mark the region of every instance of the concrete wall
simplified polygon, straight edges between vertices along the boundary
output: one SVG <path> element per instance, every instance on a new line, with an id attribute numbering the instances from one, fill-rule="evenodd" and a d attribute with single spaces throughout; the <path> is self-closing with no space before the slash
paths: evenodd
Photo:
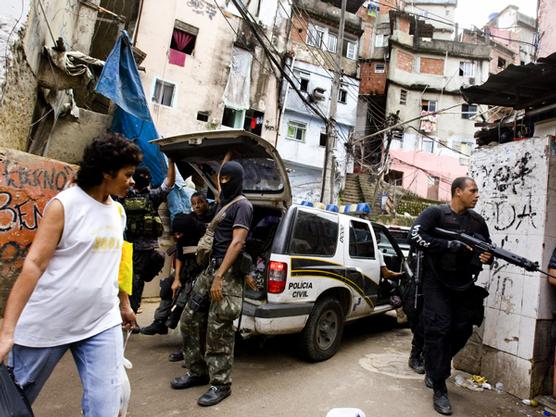
<path id="1" fill-rule="evenodd" d="M 150 106 L 154 121 L 161 135 L 166 137 L 195 131 L 220 128 L 224 109 L 223 94 L 228 79 L 233 45 L 237 37 L 236 32 L 243 32 L 239 25 L 241 20 L 230 11 L 225 12 L 232 28 L 214 4 L 208 1 L 188 2 L 170 0 L 165 2 L 145 1 L 137 38 L 137 46 L 147 54 L 144 64 L 146 72 L 141 74 L 144 88 L 149 101 L 152 97 L 156 80 L 160 79 L 176 85 L 173 107 L 165 106 L 150 102 Z M 268 63 L 262 69 L 258 62 L 268 62 L 262 55 L 261 49 L 257 47 L 252 66 L 251 79 L 251 108 L 264 113 L 263 137 L 271 142 L 276 141 L 278 112 L 277 107 L 277 81 Z M 168 63 L 168 55 L 175 18 L 199 29 L 193 54 L 187 56 L 184 67 Z M 260 17 L 268 27 L 268 35 L 278 47 L 285 44 L 287 20 L 281 8 L 277 9 L 278 3 L 263 2 L 262 12 Z M 208 122 L 197 121 L 197 115 L 199 111 L 210 113 Z M 221 8 L 226 9 L 225 1 L 218 1 Z"/>
<path id="2" fill-rule="evenodd" d="M 556 2 L 549 0 L 538 0 L 538 18 L 539 32 L 541 36 L 538 53 L 538 57 L 545 57 L 556 51 L 556 28 L 553 23 L 554 17 L 556 14 Z"/>
<path id="3" fill-rule="evenodd" d="M 550 324 L 554 307 L 554 289 L 550 288 L 546 278 L 538 273 L 529 272 L 502 261 L 496 261 L 491 268 L 481 272 L 479 282 L 489 290 L 484 323 L 478 331 L 476 341 L 482 339 L 482 343 L 471 343 L 461 355 L 455 365 L 460 367 L 474 363 L 474 372 L 479 372 L 494 382 L 502 381 L 507 391 L 521 398 L 530 398 L 543 391 L 543 384 L 552 363 L 551 351 Z M 544 138 L 537 138 L 480 149 L 473 154 L 470 175 L 476 179 L 482 196 L 476 209 L 486 220 L 494 243 L 533 261 L 545 268 L 556 242 L 556 214 L 553 209 L 556 196 L 556 159 L 554 155 L 554 142 Z M 554 122 L 550 129 L 553 135 L 556 131 Z"/>
<path id="4" fill-rule="evenodd" d="M 394 113 L 399 110 L 400 120 L 409 120 L 418 116 L 421 114 L 421 100 L 435 100 L 437 103 L 437 110 L 443 109 L 452 106 L 457 105 L 463 101 L 460 96 L 440 94 L 406 89 L 407 93 L 406 104 L 400 104 L 400 99 L 402 87 L 390 83 L 387 94 L 387 113 Z M 462 106 L 457 106 L 441 114 L 436 115 L 436 131 L 427 134 L 443 141 L 450 147 L 459 147 L 461 143 L 470 144 L 465 146 L 474 147 L 474 140 L 473 136 L 475 131 L 474 120 L 463 119 L 461 114 Z M 419 130 L 420 126 L 420 121 L 415 121 L 406 125 L 404 139 L 403 149 L 408 150 L 415 149 L 418 144 L 414 140 L 415 130 L 406 127 L 411 126 Z M 447 155 L 459 158 L 460 155 L 449 151 L 448 149 L 437 146 L 440 151 Z M 392 149 L 398 148 L 398 143 L 393 143 Z"/>
<path id="5" fill-rule="evenodd" d="M 421 85 L 428 85 L 428 88 L 447 91 L 458 91 L 461 86 L 470 84 L 469 78 L 474 78 L 475 84 L 480 84 L 486 81 L 489 73 L 488 64 L 489 53 L 487 52 L 486 57 L 482 59 L 476 58 L 469 58 L 422 53 L 416 53 L 410 49 L 396 46 L 392 51 L 390 61 L 390 69 L 388 75 L 388 79 L 406 85 L 416 84 Z M 474 77 L 463 76 L 459 76 L 460 62 L 473 62 L 474 72 Z M 439 67 L 437 60 L 444 60 L 443 72 L 431 69 Z M 431 59 L 436 60 L 433 66 L 427 66 Z M 430 69 L 424 73 L 423 69 Z"/>
<path id="6" fill-rule="evenodd" d="M 23 150 L 28 148 L 28 139 L 37 97 L 38 83 L 35 75 L 38 73 L 43 47 L 53 47 L 53 42 L 43 14 L 35 0 L 27 0 L 23 2 L 23 10 L 21 1 L 7 0 L 2 5 L 2 20 L 6 25 L 0 25 L 3 31 L 0 36 L 5 42 L 6 32 L 10 33 L 16 21 L 21 18 L 10 38 L 8 48 L 8 63 L 0 98 L 0 146 Z M 50 0 L 43 3 L 52 34 L 55 39 L 62 37 L 69 47 L 78 47 L 81 52 L 88 53 L 96 19 L 97 12 L 76 2 L 69 2 L 65 0 Z M 1 59 L 0 74 L 4 71 L 5 60 Z M 5 51 L 5 43 L 0 45 L 0 50 Z M 96 0 L 92 3 L 100 3 Z"/>
<path id="7" fill-rule="evenodd" d="M 0 316 L 2 316 L 7 295 L 23 264 L 24 258 L 31 243 L 46 204 L 49 200 L 65 187 L 73 177 L 76 167 L 70 165 L 5 148 L 0 148 L 0 296 Z"/>

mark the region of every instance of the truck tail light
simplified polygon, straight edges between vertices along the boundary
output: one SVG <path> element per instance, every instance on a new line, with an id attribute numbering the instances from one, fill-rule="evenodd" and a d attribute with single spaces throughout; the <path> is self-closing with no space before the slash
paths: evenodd
<path id="1" fill-rule="evenodd" d="M 287 264 L 282 262 L 270 261 L 268 269 L 268 293 L 282 293 L 284 290 L 286 285 L 287 271 Z"/>

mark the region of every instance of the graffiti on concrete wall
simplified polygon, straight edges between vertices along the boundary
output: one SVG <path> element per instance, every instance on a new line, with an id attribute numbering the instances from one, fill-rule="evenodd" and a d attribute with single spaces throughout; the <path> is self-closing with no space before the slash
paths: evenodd
<path id="1" fill-rule="evenodd" d="M 204 15 L 208 16 L 210 20 L 215 16 L 217 11 L 214 5 L 204 0 L 188 0 L 186 5 L 192 8 L 193 12 L 200 15 Z"/>
<path id="2" fill-rule="evenodd" d="M 544 141 L 539 139 L 500 145 L 495 148 L 480 150 L 473 156 L 470 174 L 477 182 L 481 197 L 476 210 L 486 219 L 494 243 L 511 251 L 538 261 L 542 255 L 541 240 L 535 236 L 542 233 L 546 200 L 546 184 L 547 168 Z M 495 261 L 490 278 L 486 283 L 495 300 L 494 304 L 507 313 L 520 313 L 521 299 L 517 299 L 514 288 L 515 275 L 509 272 L 526 273 L 516 267 L 512 267 L 504 261 Z"/>
<path id="3" fill-rule="evenodd" d="M 17 151 L 0 148 L 0 315 L 2 314 L 5 298 L 21 268 L 25 257 L 41 219 L 44 208 L 48 201 L 64 188 L 74 177 L 75 167 L 70 165 Z"/>

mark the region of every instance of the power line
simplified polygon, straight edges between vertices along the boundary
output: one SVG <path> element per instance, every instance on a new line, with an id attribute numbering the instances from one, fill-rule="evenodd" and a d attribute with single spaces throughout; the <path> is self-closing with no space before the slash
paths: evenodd
<path id="1" fill-rule="evenodd" d="M 245 11 L 245 7 L 237 0 L 232 0 L 245 22 L 247 23 L 251 31 L 263 49 L 267 57 L 275 66 L 296 92 L 304 103 L 311 108 L 312 111 L 317 115 L 326 123 L 329 122 L 327 118 L 319 109 L 315 107 L 306 99 L 290 77 L 281 66 L 262 39 L 257 30 L 258 26 L 257 24 L 251 21 Z M 271 47 L 274 46 L 270 43 Z"/>

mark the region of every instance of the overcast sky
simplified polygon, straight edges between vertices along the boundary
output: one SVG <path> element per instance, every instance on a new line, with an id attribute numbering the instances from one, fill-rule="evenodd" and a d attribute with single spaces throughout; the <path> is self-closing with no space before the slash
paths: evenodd
<path id="1" fill-rule="evenodd" d="M 462 27 L 469 28 L 473 25 L 481 27 L 488 22 L 488 16 L 492 13 L 498 12 L 507 6 L 511 4 L 519 7 L 520 12 L 532 17 L 536 17 L 537 0 L 458 0 L 458 3 L 456 13 L 456 20 Z"/>

